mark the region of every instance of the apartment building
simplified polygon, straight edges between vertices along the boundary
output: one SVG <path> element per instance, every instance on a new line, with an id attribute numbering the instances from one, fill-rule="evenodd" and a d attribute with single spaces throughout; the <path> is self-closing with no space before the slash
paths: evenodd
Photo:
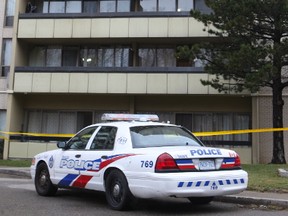
<path id="1" fill-rule="evenodd" d="M 252 128 L 271 127 L 271 94 L 266 92 L 262 94 L 252 95 L 248 92 L 221 94 L 211 87 L 202 85 L 200 80 L 212 79 L 203 69 L 204 63 L 196 58 L 192 61 L 175 58 L 175 54 L 178 46 L 191 45 L 203 40 L 217 41 L 217 38 L 203 31 L 203 25 L 191 17 L 189 13 L 190 9 L 198 9 L 204 12 L 210 12 L 203 0 L 35 0 L 16 0 L 13 41 L 12 46 L 13 53 L 10 67 L 7 118 L 6 130 L 12 133 L 5 141 L 4 158 L 32 158 L 35 153 L 56 148 L 55 142 L 60 139 L 68 139 L 48 136 L 52 134 L 73 134 L 83 127 L 99 121 L 102 114 L 106 112 L 121 113 L 154 113 L 159 115 L 160 120 L 183 125 L 195 132 L 203 131 L 232 130 Z M 239 153 L 244 163 L 266 163 L 272 159 L 272 134 L 254 134 L 242 134 L 201 137 L 205 144 L 234 149 Z M 43 133 L 48 135 L 43 137 Z"/>

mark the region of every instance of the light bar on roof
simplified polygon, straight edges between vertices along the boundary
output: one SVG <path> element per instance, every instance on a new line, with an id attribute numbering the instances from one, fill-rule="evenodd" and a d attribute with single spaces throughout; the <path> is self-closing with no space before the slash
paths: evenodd
<path id="1" fill-rule="evenodd" d="M 102 115 L 101 120 L 104 121 L 159 121 L 159 117 L 157 115 L 149 114 L 122 114 L 110 113 L 106 113 Z"/>

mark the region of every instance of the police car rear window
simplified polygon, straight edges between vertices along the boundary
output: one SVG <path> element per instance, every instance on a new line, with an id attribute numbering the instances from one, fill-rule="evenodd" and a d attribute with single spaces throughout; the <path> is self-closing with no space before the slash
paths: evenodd
<path id="1" fill-rule="evenodd" d="M 180 127 L 170 126 L 138 126 L 134 127 L 131 127 L 130 130 L 133 148 L 144 148 L 151 147 L 172 146 L 202 146 L 202 143 L 198 140 L 190 133 L 184 129 Z"/>

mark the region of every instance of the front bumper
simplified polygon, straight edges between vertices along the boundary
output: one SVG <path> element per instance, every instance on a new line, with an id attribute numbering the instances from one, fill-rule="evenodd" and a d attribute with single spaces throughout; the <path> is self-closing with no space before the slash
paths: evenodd
<path id="1" fill-rule="evenodd" d="M 36 170 L 36 166 L 35 165 L 31 165 L 30 168 L 30 172 L 32 180 L 36 179 L 35 178 Z"/>

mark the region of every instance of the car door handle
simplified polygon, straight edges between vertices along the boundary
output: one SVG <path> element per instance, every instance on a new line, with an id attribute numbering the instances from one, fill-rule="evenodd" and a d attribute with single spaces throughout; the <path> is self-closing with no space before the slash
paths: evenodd
<path id="1" fill-rule="evenodd" d="M 75 156 L 76 158 L 80 158 L 81 156 L 81 154 L 76 154 Z"/>
<path id="2" fill-rule="evenodd" d="M 107 155 L 103 155 L 102 157 L 101 155 L 101 159 L 107 159 L 109 157 Z"/>

